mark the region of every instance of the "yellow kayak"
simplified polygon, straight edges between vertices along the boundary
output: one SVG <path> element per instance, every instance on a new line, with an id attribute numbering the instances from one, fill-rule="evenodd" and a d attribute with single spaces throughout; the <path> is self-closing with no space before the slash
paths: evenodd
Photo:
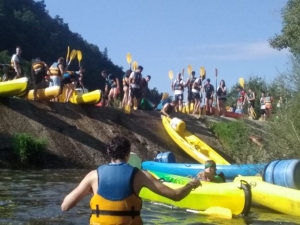
<path id="1" fill-rule="evenodd" d="M 265 182 L 261 180 L 261 177 L 251 176 L 241 176 L 235 178 L 233 182 L 240 182 L 241 180 L 245 180 L 250 184 L 252 193 L 252 200 L 257 203 L 266 207 L 285 214 L 296 216 L 300 216 L 300 190 L 292 189 L 285 187 L 280 186 Z"/>
<path id="2" fill-rule="evenodd" d="M 0 82 L 0 97 L 5 97 L 20 96 L 26 93 L 28 86 L 28 78 L 24 77 L 16 79 L 13 80 Z"/>
<path id="3" fill-rule="evenodd" d="M 58 86 L 55 86 L 51 87 L 40 89 L 37 90 L 37 98 L 40 100 L 48 100 L 52 99 L 56 97 L 60 94 L 60 87 Z M 34 90 L 30 90 L 26 96 L 24 97 L 29 100 L 33 100 L 34 96 L 33 95 Z"/>
<path id="4" fill-rule="evenodd" d="M 208 160 L 210 159 L 215 161 L 217 165 L 229 165 L 231 164 L 227 161 L 220 155 L 214 150 L 199 138 L 188 131 L 184 129 L 179 129 L 177 132 L 171 124 L 175 120 L 183 122 L 177 118 L 173 118 L 172 120 L 166 116 L 162 116 L 162 122 L 165 128 L 169 135 L 181 148 L 183 150 L 193 158 L 197 161 L 203 164 Z"/>
<path id="5" fill-rule="evenodd" d="M 83 95 L 76 95 L 78 94 L 73 95 L 70 99 L 70 102 L 74 104 L 94 104 L 98 103 L 101 99 L 101 90 L 97 90 L 90 92 L 82 94 Z"/>
<path id="6" fill-rule="evenodd" d="M 201 210 L 202 211 L 207 209 L 211 207 L 217 206 L 227 208 L 231 210 L 233 215 L 241 215 L 239 214 L 247 215 L 250 209 L 251 205 L 251 191 L 248 185 L 244 182 L 238 184 L 232 182 L 224 183 L 220 183 L 202 182 L 201 181 L 202 185 L 196 189 L 192 190 L 190 194 L 180 201 L 174 201 L 156 194 L 148 189 L 144 188 L 140 191 L 139 196 L 144 199 L 156 202 L 158 202 L 177 207 L 187 209 Z M 164 184 L 173 189 L 177 189 L 182 187 L 186 183 L 185 179 L 180 182 L 176 183 L 164 182 Z M 156 178 L 158 177 L 154 175 Z"/>

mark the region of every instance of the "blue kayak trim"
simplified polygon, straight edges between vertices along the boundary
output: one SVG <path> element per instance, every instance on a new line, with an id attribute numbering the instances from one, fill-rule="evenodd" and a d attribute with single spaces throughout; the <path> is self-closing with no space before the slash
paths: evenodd
<path id="1" fill-rule="evenodd" d="M 175 163 L 166 163 L 150 161 L 146 161 L 142 163 L 142 170 L 148 170 L 166 173 L 182 176 L 190 176 L 195 177 L 199 172 L 204 170 L 204 165 L 202 164 Z M 267 164 L 243 164 L 237 165 L 217 165 L 217 173 L 222 172 L 225 174 L 226 179 L 233 180 L 236 176 L 240 175 L 245 176 L 254 176 L 258 174 L 261 175 L 264 169 Z"/>

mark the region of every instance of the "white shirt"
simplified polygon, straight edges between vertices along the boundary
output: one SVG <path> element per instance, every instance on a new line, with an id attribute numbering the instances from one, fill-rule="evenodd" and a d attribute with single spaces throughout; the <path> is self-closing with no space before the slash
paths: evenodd
<path id="1" fill-rule="evenodd" d="M 177 81 L 175 78 L 173 85 L 174 89 L 175 89 L 174 93 L 176 95 L 183 94 L 183 91 L 185 90 L 176 90 L 175 87 L 175 85 Z M 182 80 L 180 80 L 179 83 L 180 85 L 184 86 L 185 84 L 186 83 Z"/>
<path id="2" fill-rule="evenodd" d="M 197 78 L 194 82 L 194 83 L 198 83 L 199 88 L 200 86 L 201 85 L 199 85 L 201 80 L 199 79 L 201 78 Z M 199 89 L 199 90 L 198 90 L 194 88 L 192 88 L 192 92 L 195 93 L 199 93 L 200 91 L 200 88 Z"/>
<path id="3" fill-rule="evenodd" d="M 133 88 L 140 88 L 140 85 L 132 83 L 130 83 L 130 86 Z M 133 79 L 135 76 L 135 71 L 134 71 L 130 74 L 129 79 Z M 142 82 L 142 77 L 143 79 L 141 72 L 140 74 L 140 79 Z"/>

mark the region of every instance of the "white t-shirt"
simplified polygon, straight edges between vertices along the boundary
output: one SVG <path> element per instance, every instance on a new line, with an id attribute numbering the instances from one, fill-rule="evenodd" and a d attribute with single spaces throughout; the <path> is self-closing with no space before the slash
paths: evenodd
<path id="1" fill-rule="evenodd" d="M 130 86 L 133 88 L 140 88 L 140 85 L 134 83 L 130 83 Z M 135 75 L 135 71 L 133 71 L 130 75 L 129 79 L 133 79 Z M 142 77 L 143 79 L 141 72 L 140 74 L 140 81 L 142 81 Z"/>
<path id="2" fill-rule="evenodd" d="M 202 79 L 198 78 L 194 81 L 194 83 L 198 83 L 199 88 L 200 86 L 201 80 Z M 198 90 L 194 88 L 192 88 L 192 92 L 195 93 L 200 93 L 200 89 Z"/>
<path id="3" fill-rule="evenodd" d="M 173 86 L 175 90 L 174 93 L 176 95 L 183 94 L 183 91 L 185 90 L 177 90 L 175 89 L 175 85 L 177 82 L 176 78 L 173 83 Z M 180 79 L 179 84 L 183 86 L 185 85 L 185 82 L 182 80 L 181 81 Z"/>

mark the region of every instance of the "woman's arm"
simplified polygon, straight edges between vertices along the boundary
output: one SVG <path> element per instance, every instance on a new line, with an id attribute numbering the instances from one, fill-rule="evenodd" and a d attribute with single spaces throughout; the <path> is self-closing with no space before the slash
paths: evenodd
<path id="1" fill-rule="evenodd" d="M 201 185 L 200 181 L 196 179 L 192 179 L 189 183 L 182 187 L 177 189 L 173 189 L 165 185 L 160 181 L 155 178 L 150 174 L 146 171 L 139 171 L 136 175 L 134 181 L 134 186 L 135 190 L 139 193 L 142 188 L 145 187 L 149 189 L 155 193 L 173 200 L 175 201 L 179 201 L 188 195 L 192 190 L 193 189 L 198 187 Z"/>
<path id="2" fill-rule="evenodd" d="M 85 177 L 75 189 L 65 197 L 61 206 L 61 210 L 63 211 L 67 211 L 72 208 L 83 198 L 89 193 L 91 192 L 92 188 L 92 182 L 96 175 L 96 181 L 97 179 L 97 171 L 95 170 L 93 171 L 92 171 L 88 174 Z"/>

